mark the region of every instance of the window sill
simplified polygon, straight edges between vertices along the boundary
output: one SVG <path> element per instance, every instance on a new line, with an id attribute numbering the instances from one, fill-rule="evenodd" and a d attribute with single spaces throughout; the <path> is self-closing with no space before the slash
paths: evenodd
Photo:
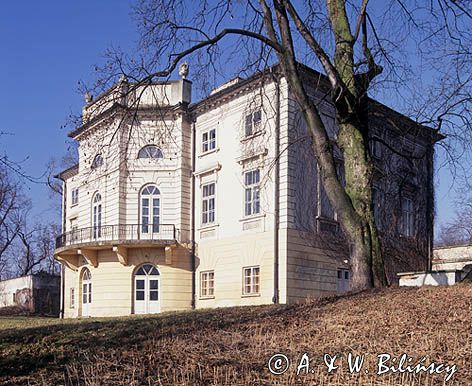
<path id="1" fill-rule="evenodd" d="M 239 220 L 241 222 L 249 221 L 257 219 L 266 217 L 266 214 L 264 213 L 257 213 L 259 214 L 255 214 L 247 216 L 244 217 Z"/>
<path id="2" fill-rule="evenodd" d="M 212 223 L 210 224 L 203 224 L 197 229 L 198 231 L 205 230 L 214 229 L 220 226 L 219 225 L 218 223 Z"/>
<path id="3" fill-rule="evenodd" d="M 214 153 L 219 152 L 220 148 L 218 146 L 217 148 L 204 152 L 201 153 L 197 156 L 200 158 L 201 158 L 207 155 Z"/>
<path id="4" fill-rule="evenodd" d="M 241 297 L 244 298 L 255 297 L 259 297 L 262 295 L 259 293 L 256 293 L 252 294 L 242 294 Z"/>
<path id="5" fill-rule="evenodd" d="M 246 136 L 240 140 L 242 141 L 240 142 L 245 142 L 257 137 L 265 134 L 265 131 L 263 130 L 259 130 L 261 131 L 257 131 L 250 135 Z"/>
<path id="6" fill-rule="evenodd" d="M 71 204 L 70 208 L 73 208 L 78 206 L 78 203 L 73 203 L 75 204 Z"/>
<path id="7" fill-rule="evenodd" d="M 208 300 L 215 299 L 215 298 L 214 294 L 213 296 L 201 296 L 200 295 L 199 300 Z"/>
<path id="8" fill-rule="evenodd" d="M 337 220 L 322 216 L 318 215 L 317 217 L 316 215 L 316 219 L 320 221 L 323 221 L 329 223 L 335 224 L 339 224 L 339 222 Z"/>

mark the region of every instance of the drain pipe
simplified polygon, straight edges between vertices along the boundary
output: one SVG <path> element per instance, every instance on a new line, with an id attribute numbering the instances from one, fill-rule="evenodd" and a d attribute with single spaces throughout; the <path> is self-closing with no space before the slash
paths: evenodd
<path id="1" fill-rule="evenodd" d="M 274 198 L 274 288 L 273 303 L 278 304 L 280 300 L 279 297 L 279 237 L 280 209 L 279 205 L 280 189 L 279 185 L 280 175 L 280 80 L 277 74 L 273 74 L 273 66 L 271 69 L 271 73 L 276 84 L 276 110 L 275 133 L 275 157 Z"/>
<path id="2" fill-rule="evenodd" d="M 63 319 L 65 312 L 65 270 L 64 263 L 60 262 L 61 267 L 60 278 L 60 307 L 59 318 Z M 67 186 L 65 181 L 61 177 L 63 189 L 63 194 L 61 202 L 62 206 L 62 233 L 66 233 L 66 224 L 67 212 L 66 214 L 67 206 Z"/>
<path id="3" fill-rule="evenodd" d="M 192 120 L 192 139 L 191 150 L 192 154 L 191 179 L 191 194 L 192 198 L 191 207 L 191 258 L 192 280 L 192 297 L 191 304 L 193 310 L 196 306 L 196 259 L 195 252 L 196 254 L 195 237 L 195 188 L 196 154 L 196 130 L 195 117 Z"/>
<path id="4" fill-rule="evenodd" d="M 427 244 L 428 251 L 427 272 L 432 272 L 433 249 L 434 227 L 434 182 L 433 178 L 434 162 L 434 140 L 427 151 L 427 176 L 428 180 L 427 203 Z"/>

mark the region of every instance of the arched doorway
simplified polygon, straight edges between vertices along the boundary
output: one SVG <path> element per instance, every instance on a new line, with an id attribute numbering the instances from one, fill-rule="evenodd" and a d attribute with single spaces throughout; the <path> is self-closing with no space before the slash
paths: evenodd
<path id="1" fill-rule="evenodd" d="M 159 286 L 160 274 L 157 268 L 151 264 L 144 264 L 137 269 L 134 275 L 134 314 L 151 314 L 160 312 L 160 301 Z"/>
<path id="2" fill-rule="evenodd" d="M 83 317 L 90 316 L 90 307 L 92 300 L 92 283 L 91 281 L 92 277 L 89 269 L 85 268 L 82 273 L 82 311 L 81 313 Z"/>

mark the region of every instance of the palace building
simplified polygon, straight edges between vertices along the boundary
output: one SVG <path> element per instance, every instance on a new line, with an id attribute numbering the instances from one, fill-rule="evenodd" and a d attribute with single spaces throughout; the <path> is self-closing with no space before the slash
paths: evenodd
<path id="1" fill-rule="evenodd" d="M 111 316 L 154 313 L 197 308 L 296 302 L 348 291 L 350 279 L 349 249 L 319 178 L 319 172 L 302 116 L 284 78 L 275 66 L 245 79 L 237 78 L 221 86 L 204 99 L 192 103 L 192 82 L 184 78 L 140 86 L 132 85 L 124 78 L 108 91 L 94 99 L 87 95 L 83 113 L 83 124 L 68 135 L 78 141 L 79 163 L 57 175 L 63 182 L 63 233 L 56 240 L 55 256 L 62 264 L 62 311 L 64 317 Z M 425 269 L 430 261 L 434 207 L 433 180 L 433 144 L 441 138 L 440 133 L 416 123 L 372 99 L 369 112 L 371 156 L 375 163 L 374 210 L 386 258 L 389 277 L 394 281 L 396 272 Z M 302 68 L 309 95 L 318 106 L 335 145 L 336 137 L 335 115 L 322 76 L 309 68 Z M 341 153 L 337 151 L 338 171 L 342 179 L 343 167 Z"/>

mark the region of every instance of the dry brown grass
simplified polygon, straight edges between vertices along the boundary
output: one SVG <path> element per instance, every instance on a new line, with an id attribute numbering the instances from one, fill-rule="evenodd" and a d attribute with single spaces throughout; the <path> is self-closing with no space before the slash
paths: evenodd
<path id="1" fill-rule="evenodd" d="M 132 385 L 265 385 L 272 384 L 347 385 L 443 385 L 445 375 L 395 373 L 375 375 L 377 354 L 388 353 L 398 357 L 405 352 L 416 361 L 425 355 L 427 364 L 432 362 L 458 365 L 457 372 L 446 385 L 472 385 L 471 357 L 472 339 L 472 284 L 463 284 L 458 286 L 414 289 L 397 288 L 311 302 L 302 305 L 249 307 L 167 314 L 143 318 L 135 317 L 64 322 L 48 319 L 30 319 L 37 325 L 29 328 L 24 319 L 16 321 L 0 319 L 5 328 L 0 331 L 0 384 L 11 385 L 41 384 Z M 292 362 L 287 372 L 279 377 L 269 373 L 266 362 L 275 353 L 285 353 Z M 366 355 L 363 369 L 369 369 L 370 373 L 351 374 L 347 371 L 345 358 L 349 352 Z M 322 362 L 324 352 L 341 357 L 340 368 L 333 374 L 328 374 Z M 298 361 L 304 352 L 308 353 L 313 373 L 296 375 Z"/>

